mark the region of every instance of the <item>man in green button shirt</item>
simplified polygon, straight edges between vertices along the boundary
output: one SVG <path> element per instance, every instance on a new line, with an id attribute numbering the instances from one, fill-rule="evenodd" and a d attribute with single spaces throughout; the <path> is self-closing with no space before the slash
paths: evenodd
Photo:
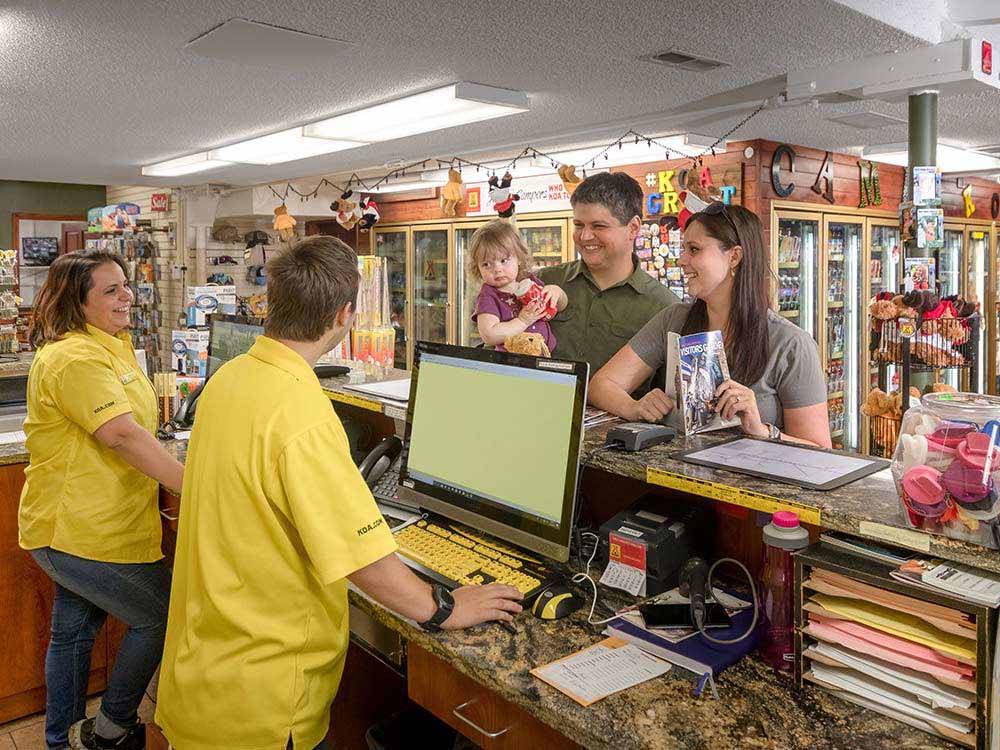
<path id="1" fill-rule="evenodd" d="M 659 311 L 679 301 L 675 295 L 642 269 L 633 250 L 635 240 L 640 232 L 643 200 L 642 189 L 634 179 L 623 173 L 600 173 L 587 178 L 578 185 L 571 198 L 574 214 L 574 244 L 582 259 L 539 270 L 538 275 L 544 284 L 556 284 L 566 292 L 569 305 L 550 322 L 557 341 L 557 357 L 588 361 L 591 377 Z"/>

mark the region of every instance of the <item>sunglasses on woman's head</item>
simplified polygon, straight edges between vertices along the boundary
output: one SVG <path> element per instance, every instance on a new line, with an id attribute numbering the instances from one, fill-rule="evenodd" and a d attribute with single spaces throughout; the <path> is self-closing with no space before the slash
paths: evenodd
<path id="1" fill-rule="evenodd" d="M 710 204 L 700 212 L 707 215 L 715 215 L 722 214 L 727 220 L 733 229 L 737 239 L 737 243 L 742 245 L 739 231 L 735 222 L 727 210 L 727 204 L 717 201 Z"/>

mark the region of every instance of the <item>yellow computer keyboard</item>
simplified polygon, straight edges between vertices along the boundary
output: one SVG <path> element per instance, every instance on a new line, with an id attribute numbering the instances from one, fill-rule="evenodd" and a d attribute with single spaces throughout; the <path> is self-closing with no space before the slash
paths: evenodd
<path id="1" fill-rule="evenodd" d="M 543 585 L 548 572 L 531 558 L 503 545 L 493 545 L 478 535 L 467 534 L 453 527 L 447 528 L 422 519 L 395 532 L 399 553 L 415 563 L 417 568 L 448 585 L 457 586 L 498 582 L 516 587 L 527 599 Z"/>

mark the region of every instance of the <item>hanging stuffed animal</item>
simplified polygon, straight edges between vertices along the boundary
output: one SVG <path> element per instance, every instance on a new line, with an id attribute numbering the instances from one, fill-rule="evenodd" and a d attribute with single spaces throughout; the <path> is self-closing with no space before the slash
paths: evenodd
<path id="1" fill-rule="evenodd" d="M 722 194 L 715 185 L 711 183 L 710 171 L 705 167 L 700 171 L 695 168 L 687 169 L 685 183 L 678 195 L 679 201 L 682 207 L 678 214 L 678 223 L 682 231 L 691 215 L 704 210 L 710 203 L 722 201 Z"/>
<path id="2" fill-rule="evenodd" d="M 336 220 L 343 228 L 349 231 L 355 227 L 362 216 L 362 211 L 356 202 L 349 200 L 353 194 L 352 190 L 348 189 L 343 193 L 339 199 L 331 204 L 331 210 L 336 211 Z"/>
<path id="3" fill-rule="evenodd" d="M 571 196 L 581 181 L 581 178 L 575 174 L 575 166 L 564 164 L 558 167 L 557 173 L 561 180 L 566 193 Z"/>
<path id="4" fill-rule="evenodd" d="M 274 230 L 277 231 L 281 240 L 287 242 L 291 240 L 295 235 L 294 230 L 297 220 L 287 213 L 287 206 L 283 203 L 274 209 L 275 218 L 273 225 Z"/>
<path id="5" fill-rule="evenodd" d="M 508 171 L 499 182 L 495 174 L 489 178 L 488 182 L 490 189 L 488 194 L 500 218 L 510 218 L 515 213 L 515 207 L 514 202 L 519 200 L 520 196 L 509 189 L 512 182 L 512 176 Z"/>
<path id="6" fill-rule="evenodd" d="M 360 203 L 362 214 L 359 224 L 361 230 L 366 232 L 372 228 L 380 219 L 380 214 L 376 203 L 370 196 L 361 198 Z"/>
<path id="7" fill-rule="evenodd" d="M 456 169 L 448 169 L 448 183 L 443 187 L 441 195 L 443 212 L 445 216 L 452 217 L 456 215 L 457 207 L 462 202 L 463 196 L 463 188 L 461 175 Z"/>

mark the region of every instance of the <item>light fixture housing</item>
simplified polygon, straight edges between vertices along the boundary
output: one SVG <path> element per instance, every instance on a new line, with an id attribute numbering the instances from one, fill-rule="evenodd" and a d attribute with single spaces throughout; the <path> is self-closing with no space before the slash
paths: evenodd
<path id="1" fill-rule="evenodd" d="M 381 184 L 377 187 L 370 189 L 359 188 L 358 191 L 362 193 L 394 193 L 431 188 L 441 187 L 447 183 L 447 179 L 439 179 L 435 176 L 430 176 L 420 175 L 409 178 L 404 177 L 400 178 L 395 182 L 386 182 Z"/>
<path id="2" fill-rule="evenodd" d="M 209 152 L 202 152 L 165 161 L 142 167 L 141 172 L 143 176 L 173 177 L 200 172 L 227 166 L 231 166 L 231 162 L 211 157 Z"/>
<path id="3" fill-rule="evenodd" d="M 337 140 L 309 137 L 303 133 L 303 127 L 300 126 L 218 148 L 208 152 L 212 158 L 235 163 L 262 165 L 272 165 L 364 146 L 369 144 L 365 140 Z"/>
<path id="4" fill-rule="evenodd" d="M 309 137 L 350 141 L 380 142 L 520 113 L 528 110 L 529 102 L 526 93 L 467 82 L 460 82 L 332 117 L 304 126 L 304 135 Z"/>
<path id="5" fill-rule="evenodd" d="M 937 147 L 937 165 L 942 172 L 962 172 L 974 170 L 1000 169 L 1000 158 L 973 150 L 961 148 L 938 142 Z M 904 166 L 908 166 L 908 146 L 904 143 L 868 146 L 863 149 L 863 155 L 871 160 Z"/>

